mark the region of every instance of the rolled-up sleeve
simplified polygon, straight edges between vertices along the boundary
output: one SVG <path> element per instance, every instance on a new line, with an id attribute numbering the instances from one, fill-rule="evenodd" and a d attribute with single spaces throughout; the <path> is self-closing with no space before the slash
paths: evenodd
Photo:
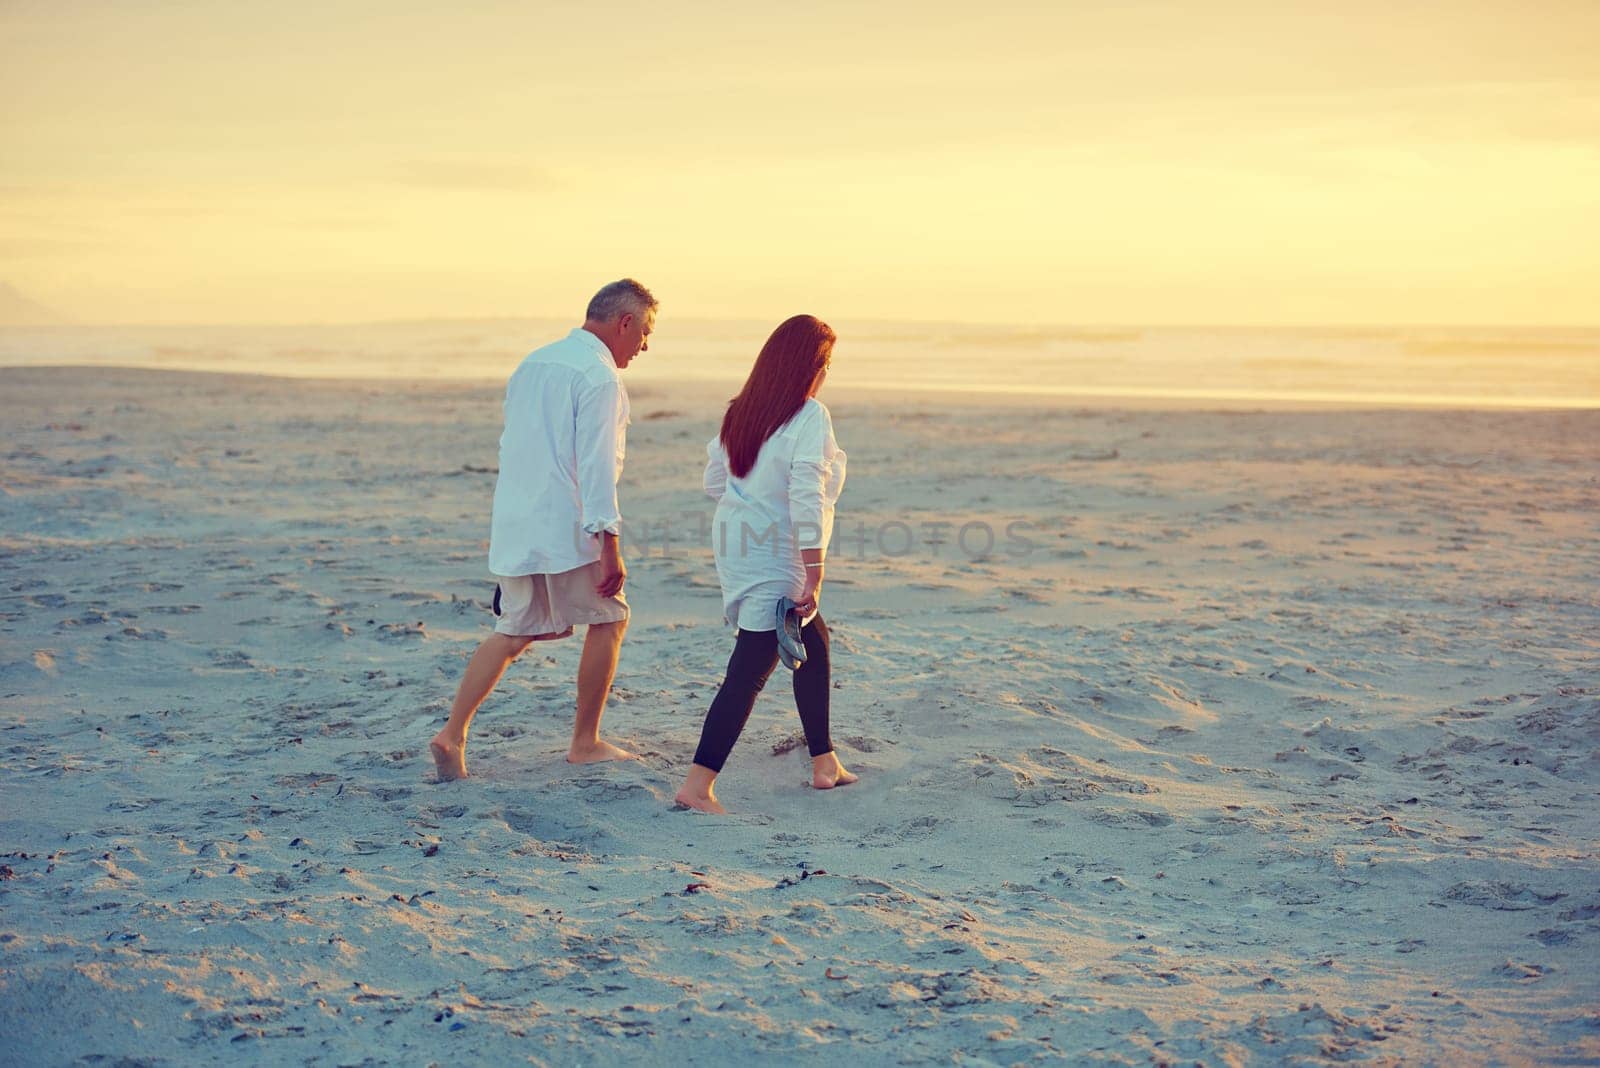
<path id="1" fill-rule="evenodd" d="M 720 501 L 727 488 L 728 471 L 719 439 L 713 439 L 707 446 L 708 461 L 703 475 L 703 484 L 706 494 L 715 500 Z"/>
<path id="2" fill-rule="evenodd" d="M 834 441 L 830 417 L 825 408 L 818 404 L 805 427 L 800 428 L 789 472 L 789 510 L 797 549 L 825 549 L 831 538 L 835 506 L 843 483 L 842 455 Z M 842 461 L 835 471 L 835 459 Z"/>
<path id="3" fill-rule="evenodd" d="M 622 436 L 625 432 L 626 404 L 621 383 L 611 377 L 587 388 L 580 394 L 576 414 L 577 477 L 580 502 L 582 530 L 587 534 L 620 533 L 621 518 L 617 490 L 623 453 Z"/>

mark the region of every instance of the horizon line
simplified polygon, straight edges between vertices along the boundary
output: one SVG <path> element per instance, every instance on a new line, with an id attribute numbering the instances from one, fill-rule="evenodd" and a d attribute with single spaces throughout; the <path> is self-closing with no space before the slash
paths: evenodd
<path id="1" fill-rule="evenodd" d="M 832 322 L 867 325 L 1007 328 L 1014 330 L 1193 330 L 1216 329 L 1247 330 L 1323 330 L 1328 331 L 1426 329 L 1492 330 L 1600 330 L 1600 321 L 1588 322 L 1353 321 L 1347 322 L 1146 321 L 1046 321 L 933 319 L 838 316 Z M 343 327 L 502 322 L 581 322 L 576 316 L 539 314 L 449 315 L 353 319 L 283 320 L 64 321 L 29 323 L 0 323 L 0 330 L 262 327 Z M 771 320 L 746 316 L 685 315 L 675 321 L 687 323 L 766 325 Z"/>
<path id="2" fill-rule="evenodd" d="M 965 395 L 986 398 L 993 402 L 1053 403 L 1077 401 L 1091 406 L 1102 403 L 1116 408 L 1118 400 L 1141 406 L 1167 401 L 1186 409 L 1229 403 L 1263 406 L 1263 410 L 1348 410 L 1600 412 L 1600 395 L 1578 397 L 1541 395 L 1406 393 L 1387 390 L 1367 391 L 1308 389 L 1271 390 L 1223 387 L 974 385 L 949 383 L 919 383 L 911 385 L 898 381 L 870 379 L 830 384 L 832 392 L 874 396 L 892 392 L 944 396 Z M 454 376 L 312 374 L 259 370 L 224 370 L 181 367 L 156 367 L 142 364 L 65 362 L 40 364 L 0 364 L 0 373 L 117 371 L 158 376 L 203 376 L 266 379 L 286 382 L 490 388 L 502 382 L 500 377 Z M 738 377 L 690 374 L 674 377 L 669 384 L 692 389 L 737 385 Z M 647 375 L 639 384 L 653 388 L 663 383 Z"/>

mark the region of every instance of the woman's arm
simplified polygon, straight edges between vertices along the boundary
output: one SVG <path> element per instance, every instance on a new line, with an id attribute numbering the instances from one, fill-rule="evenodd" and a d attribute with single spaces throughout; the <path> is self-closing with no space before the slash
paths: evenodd
<path id="1" fill-rule="evenodd" d="M 801 555 L 805 565 L 806 575 L 803 591 L 796 603 L 796 608 L 802 619 L 816 609 L 823 577 L 825 548 L 811 548 L 801 550 Z"/>
<path id="2" fill-rule="evenodd" d="M 797 606 L 802 617 L 815 611 L 823 579 L 825 555 L 833 524 L 833 509 L 842 480 L 842 469 L 835 479 L 834 458 L 839 454 L 833 439 L 831 421 L 825 407 L 819 404 L 812 423 L 803 433 L 791 462 L 789 483 L 790 515 L 796 541 L 805 569 L 805 581 Z"/>
<path id="3" fill-rule="evenodd" d="M 788 473 L 788 492 L 789 514 L 797 548 L 802 550 L 819 548 L 825 549 L 830 539 L 833 515 L 833 503 L 828 496 L 832 472 L 832 441 L 831 424 L 825 408 L 818 404 L 815 411 L 809 414 L 807 423 L 799 427 Z"/>
<path id="4" fill-rule="evenodd" d="M 703 484 L 706 494 L 718 502 L 726 492 L 728 473 L 723 456 L 723 451 L 718 440 L 714 439 L 707 445 L 708 462 L 703 475 Z"/>

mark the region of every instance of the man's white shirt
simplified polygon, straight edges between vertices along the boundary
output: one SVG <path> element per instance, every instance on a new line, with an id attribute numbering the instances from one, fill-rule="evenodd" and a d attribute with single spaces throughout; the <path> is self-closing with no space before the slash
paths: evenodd
<path id="1" fill-rule="evenodd" d="M 609 349 L 596 335 L 578 327 L 565 338 L 531 352 L 511 376 L 506 393 L 491 530 L 489 571 L 500 576 L 561 573 L 598 560 L 601 554 L 600 532 L 620 533 L 621 518 L 616 488 L 624 460 L 630 402 Z"/>

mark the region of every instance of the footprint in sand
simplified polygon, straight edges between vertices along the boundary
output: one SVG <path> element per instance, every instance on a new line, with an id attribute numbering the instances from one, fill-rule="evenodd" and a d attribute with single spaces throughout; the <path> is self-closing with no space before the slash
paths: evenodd
<path id="1" fill-rule="evenodd" d="M 97 609 L 92 609 L 79 616 L 59 621 L 58 628 L 65 627 L 97 626 L 112 622 L 112 617 L 105 612 Z"/>
<path id="2" fill-rule="evenodd" d="M 603 779 L 584 779 L 573 781 L 582 793 L 585 801 L 593 804 L 604 805 L 624 800 L 641 793 L 650 794 L 649 790 L 641 784 L 619 782 Z"/>
<path id="3" fill-rule="evenodd" d="M 418 816 L 429 819 L 459 819 L 467 813 L 467 807 L 463 805 L 447 805 L 427 807 L 419 810 Z"/>
<path id="4" fill-rule="evenodd" d="M 1564 893 L 1541 894 L 1525 885 L 1500 882 L 1462 882 L 1453 885 L 1440 896 L 1444 899 L 1497 911 L 1525 911 L 1551 904 L 1565 897 Z"/>
<path id="5" fill-rule="evenodd" d="M 883 746 L 896 744 L 889 741 L 872 737 L 860 735 L 847 735 L 843 736 L 837 736 L 839 741 L 859 752 L 866 753 L 874 753 L 879 751 Z"/>
<path id="6" fill-rule="evenodd" d="M 1576 939 L 1572 933 L 1558 929 L 1551 928 L 1541 930 L 1528 936 L 1536 940 L 1546 947 L 1551 947 L 1571 944 Z"/>
<path id="7" fill-rule="evenodd" d="M 169 632 L 154 628 L 146 630 L 129 625 L 114 633 L 105 635 L 104 639 L 108 641 L 119 640 L 164 641 L 168 639 Z"/>
<path id="8" fill-rule="evenodd" d="M 1174 817 L 1163 813 L 1147 810 L 1117 810 L 1101 809 L 1090 813 L 1088 818 L 1094 822 L 1109 826 L 1143 830 L 1171 826 L 1175 821 Z"/>
<path id="9" fill-rule="evenodd" d="M 567 837 L 568 829 L 544 816 L 537 814 L 519 812 L 514 810 L 503 813 L 503 820 L 509 829 L 536 839 L 562 841 Z"/>
<path id="10" fill-rule="evenodd" d="M 423 639 L 428 636 L 423 622 L 419 621 L 413 624 L 399 623 L 385 623 L 378 627 L 377 635 L 381 640 L 392 641 L 404 641 L 414 639 Z"/>

